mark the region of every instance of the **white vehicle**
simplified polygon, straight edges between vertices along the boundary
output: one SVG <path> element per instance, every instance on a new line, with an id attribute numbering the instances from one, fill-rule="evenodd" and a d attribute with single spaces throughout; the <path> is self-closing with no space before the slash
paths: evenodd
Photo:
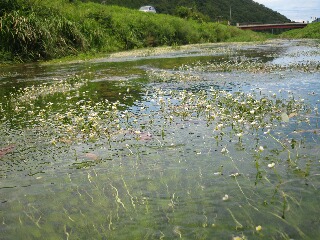
<path id="1" fill-rule="evenodd" d="M 138 10 L 140 11 L 154 13 L 156 13 L 156 11 L 154 7 L 152 6 L 143 6 Z"/>

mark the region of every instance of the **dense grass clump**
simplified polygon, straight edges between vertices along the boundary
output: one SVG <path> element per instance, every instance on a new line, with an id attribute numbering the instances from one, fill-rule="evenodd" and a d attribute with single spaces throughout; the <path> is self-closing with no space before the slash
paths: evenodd
<path id="1" fill-rule="evenodd" d="M 311 23 L 313 24 L 308 24 L 305 28 L 301 29 L 297 29 L 285 32 L 281 35 L 281 37 L 286 38 L 305 38 L 320 39 L 320 23 Z"/>
<path id="2" fill-rule="evenodd" d="M 0 23 L 0 54 L 2 61 L 28 61 L 45 60 L 83 53 L 108 52 L 163 45 L 177 45 L 193 43 L 226 41 L 234 38 L 242 40 L 263 39 L 261 35 L 242 31 L 235 28 L 215 23 L 202 23 L 192 20 L 187 20 L 163 14 L 150 14 L 115 6 L 108 6 L 91 2 L 83 3 L 78 1 L 56 0 L 31 0 L 27 1 L 21 0 L 5 1 L 1 1 Z"/>

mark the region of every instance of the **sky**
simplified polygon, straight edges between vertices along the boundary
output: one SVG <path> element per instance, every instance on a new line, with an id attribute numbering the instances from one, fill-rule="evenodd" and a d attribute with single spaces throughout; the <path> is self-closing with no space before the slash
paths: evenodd
<path id="1" fill-rule="evenodd" d="M 265 6 L 272 9 L 273 10 L 278 12 L 290 19 L 290 20 L 299 22 L 306 21 L 312 22 L 313 21 L 315 17 L 320 19 L 320 0 L 254 0 L 254 1 L 264 5 Z"/>

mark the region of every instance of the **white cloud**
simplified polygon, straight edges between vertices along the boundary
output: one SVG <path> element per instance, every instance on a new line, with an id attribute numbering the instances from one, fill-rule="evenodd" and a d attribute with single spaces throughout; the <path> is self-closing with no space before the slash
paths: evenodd
<path id="1" fill-rule="evenodd" d="M 318 0 L 303 0 L 305 1 L 297 0 L 254 0 L 254 1 L 264 5 L 267 7 L 284 15 L 290 19 L 294 21 L 310 21 L 312 17 L 320 17 L 320 1 Z"/>

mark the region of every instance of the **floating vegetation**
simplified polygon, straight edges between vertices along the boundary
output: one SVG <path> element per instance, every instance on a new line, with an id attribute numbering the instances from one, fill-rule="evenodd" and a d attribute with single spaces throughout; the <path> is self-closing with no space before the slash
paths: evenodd
<path id="1" fill-rule="evenodd" d="M 236 59 L 234 60 L 230 60 L 225 62 L 211 63 L 206 63 L 204 64 L 200 62 L 196 63 L 192 66 L 183 66 L 179 68 L 179 71 L 198 72 L 223 72 L 240 71 L 258 73 L 266 73 L 292 70 L 296 71 L 311 72 L 320 71 L 320 65 L 318 61 L 314 61 L 307 63 L 292 63 L 288 65 L 275 64 L 271 64 L 265 63 L 261 61 L 255 60 L 257 61 L 248 60 Z"/>
<path id="2" fill-rule="evenodd" d="M 192 44 L 179 46 L 161 47 L 152 48 L 144 49 L 135 49 L 135 50 L 119 52 L 110 54 L 109 58 L 113 60 L 115 59 L 119 59 L 123 61 L 123 58 L 134 57 L 134 58 L 143 57 L 148 57 L 152 56 L 154 57 L 165 56 L 169 53 L 174 54 L 180 56 L 186 56 L 191 55 L 189 56 L 200 55 L 208 55 L 208 54 L 220 56 L 228 55 L 229 56 L 237 56 L 240 43 L 237 43 L 237 45 L 232 45 L 232 43 L 219 43 L 215 45 L 217 46 L 212 47 L 212 45 L 206 44 Z"/>
<path id="3" fill-rule="evenodd" d="M 87 80 L 82 80 L 81 77 L 77 76 L 75 77 L 70 79 L 66 81 L 63 80 L 53 79 L 53 83 L 47 84 L 49 83 L 45 83 L 39 86 L 35 87 L 34 85 L 30 87 L 27 87 L 23 89 L 19 89 L 16 93 L 12 94 L 10 97 L 14 103 L 18 106 L 20 104 L 33 104 L 35 101 L 45 97 L 59 93 L 65 93 L 77 90 L 86 84 Z"/>
<path id="4" fill-rule="evenodd" d="M 320 64 L 318 60 L 311 60 L 306 63 L 304 62 L 295 62 L 283 64 L 270 63 L 266 63 L 259 59 L 253 59 L 242 57 L 237 57 L 226 60 L 212 62 L 203 62 L 199 61 L 189 65 L 184 64 L 177 68 L 173 70 L 153 69 L 148 70 L 147 74 L 149 78 L 154 81 L 161 81 L 165 82 L 172 81 L 197 81 L 205 79 L 204 74 L 209 73 L 218 73 L 233 72 L 237 71 L 257 74 L 278 73 L 289 72 L 295 71 L 307 73 L 312 73 L 319 72 L 320 68 Z"/>
<path id="5" fill-rule="evenodd" d="M 244 132 L 264 128 L 272 128 L 273 124 L 278 125 L 281 121 L 289 123 L 289 116 L 300 121 L 305 120 L 306 112 L 312 111 L 305 105 L 303 100 L 295 99 L 292 93 L 287 99 L 283 99 L 281 92 L 279 97 L 275 94 L 270 93 L 270 96 L 265 96 L 255 92 L 250 93 L 238 92 L 233 93 L 212 88 L 196 92 L 184 90 L 171 90 L 155 89 L 151 95 L 146 94 L 144 101 L 148 103 L 147 107 L 143 105 L 133 110 L 121 110 L 122 106 L 119 101 L 113 102 L 106 101 L 100 102 L 93 102 L 87 99 L 82 99 L 78 101 L 73 101 L 80 95 L 79 90 L 87 81 L 76 82 L 72 84 L 60 81 L 52 85 L 43 84 L 38 87 L 28 87 L 18 91 L 14 98 L 12 95 L 10 99 L 17 99 L 14 105 L 16 113 L 20 112 L 26 120 L 30 118 L 30 129 L 36 125 L 47 131 L 49 126 L 55 137 L 51 142 L 55 144 L 59 141 L 67 143 L 89 141 L 96 141 L 102 138 L 110 140 L 114 137 L 130 135 L 138 139 L 149 139 L 158 125 L 166 128 L 183 121 L 203 121 L 206 126 L 216 131 L 231 128 L 236 132 L 236 136 L 240 139 Z M 51 96 L 58 93 L 68 94 L 63 98 L 64 102 L 54 103 L 50 101 Z M 41 109 L 33 104 L 40 99 L 46 108 Z M 151 132 L 150 137 L 143 132 Z M 57 111 L 60 107 L 63 111 Z M 29 108 L 24 106 L 29 104 Z"/>

